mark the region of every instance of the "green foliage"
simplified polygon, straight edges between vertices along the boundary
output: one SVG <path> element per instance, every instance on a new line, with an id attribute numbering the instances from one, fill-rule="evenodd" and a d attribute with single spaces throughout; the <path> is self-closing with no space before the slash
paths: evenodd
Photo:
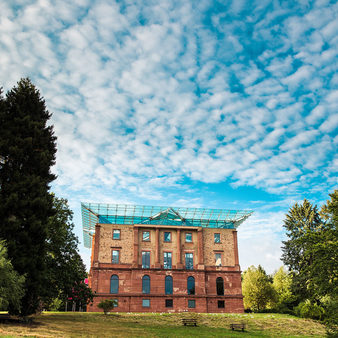
<path id="1" fill-rule="evenodd" d="M 14 270 L 12 265 L 10 261 L 7 256 L 7 250 L 4 241 L 0 241 L 0 310 L 7 310 L 10 303 L 16 311 L 20 311 L 21 304 L 20 301 L 24 294 L 24 290 L 23 288 L 25 277 L 21 276 Z"/>
<path id="2" fill-rule="evenodd" d="M 338 234 L 337 230 L 338 216 L 338 190 L 335 190 L 332 194 L 328 195 L 332 198 L 326 202 L 318 213 L 316 205 L 314 207 L 305 199 L 302 205 L 295 204 L 290 210 L 284 223 L 287 232 L 288 240 L 284 242 L 283 253 L 282 259 L 292 272 L 293 276 L 293 281 L 292 286 L 295 293 L 299 294 L 299 301 L 303 301 L 295 309 L 298 315 L 324 319 L 329 333 L 338 330 L 337 310 L 338 278 Z"/>
<path id="3" fill-rule="evenodd" d="M 78 252 L 78 239 L 73 232 L 74 225 L 72 221 L 73 217 L 73 213 L 69 208 L 67 200 L 52 195 L 53 201 L 53 206 L 54 214 L 48 219 L 47 238 L 47 251 L 46 262 L 47 268 L 46 283 L 46 287 L 44 299 L 45 306 L 48 306 L 57 297 L 65 301 L 69 297 L 71 297 L 75 289 L 80 287 L 82 291 L 82 284 L 87 274 L 81 257 Z M 87 304 L 88 299 L 82 299 L 82 304 Z"/>
<path id="4" fill-rule="evenodd" d="M 1 96 L 0 113 L 0 156 L 1 160 L 0 171 L 0 237 L 6 240 L 9 257 L 15 270 L 21 275 L 25 274 L 25 294 L 22 300 L 21 315 L 25 316 L 34 313 L 39 307 L 45 284 L 46 266 L 45 262 L 46 252 L 47 226 L 49 217 L 53 214 L 52 199 L 49 193 L 49 185 L 56 177 L 49 169 L 55 164 L 56 142 L 52 127 L 47 125 L 50 115 L 46 108 L 45 101 L 40 97 L 40 93 L 28 79 L 23 79 L 7 93 L 5 100 Z M 11 313 L 18 313 L 16 305 L 11 301 L 8 308 Z"/>
<path id="5" fill-rule="evenodd" d="M 116 300 L 111 299 L 107 299 L 102 301 L 98 304 L 99 309 L 100 308 L 103 309 L 105 315 L 113 309 L 114 309 L 115 306 L 117 306 L 117 304 Z"/>
<path id="6" fill-rule="evenodd" d="M 319 305 L 310 301 L 311 300 L 307 299 L 299 304 L 295 309 L 295 314 L 300 317 L 305 318 L 317 319 L 318 320 L 322 319 L 324 315 L 324 308 Z"/>
<path id="7" fill-rule="evenodd" d="M 335 336 L 338 331 L 338 294 L 331 296 L 326 296 L 321 299 L 321 304 L 322 304 L 325 311 L 325 315 L 324 322 L 326 326 L 328 335 L 331 336 Z"/>
<path id="8" fill-rule="evenodd" d="M 313 207 L 311 203 L 305 199 L 302 205 L 296 203 L 289 211 L 284 222 L 284 227 L 285 227 L 288 240 L 283 242 L 283 251 L 282 260 L 292 273 L 293 277 L 293 292 L 300 296 L 300 300 L 312 297 L 308 287 L 311 267 L 315 258 L 311 248 L 313 244 L 313 240 L 312 235 L 320 231 L 322 225 L 316 205 Z"/>
<path id="9" fill-rule="evenodd" d="M 296 296 L 292 292 L 292 275 L 286 271 L 283 266 L 273 275 L 273 287 L 276 293 L 276 299 L 275 308 L 278 312 L 283 313 L 290 313 L 293 306 L 296 301 Z"/>
<path id="10" fill-rule="evenodd" d="M 49 310 L 52 311 L 60 311 L 61 309 L 62 307 L 64 310 L 63 303 L 62 299 L 58 298 L 54 298 L 49 304 Z"/>
<path id="11" fill-rule="evenodd" d="M 269 277 L 261 266 L 257 268 L 251 265 L 243 274 L 242 290 L 244 298 L 244 305 L 245 309 L 250 309 L 255 312 L 266 310 L 270 306 L 275 302 L 276 295 Z"/>
<path id="12" fill-rule="evenodd" d="M 87 287 L 89 286 L 82 281 L 80 282 L 75 283 L 70 294 L 69 295 L 69 299 L 73 300 L 79 304 L 86 305 L 92 302 L 93 302 L 94 293 L 92 292 L 91 288 Z"/>

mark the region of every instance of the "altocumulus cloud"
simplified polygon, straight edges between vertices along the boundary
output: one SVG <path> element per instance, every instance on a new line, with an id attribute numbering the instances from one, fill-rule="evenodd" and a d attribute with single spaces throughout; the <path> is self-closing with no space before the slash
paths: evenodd
<path id="1" fill-rule="evenodd" d="M 57 1 L 14 1 L 0 3 L 0 65 L 3 87 L 8 90 L 20 77 L 29 76 L 40 89 L 53 115 L 53 122 L 58 139 L 57 165 L 54 169 L 59 176 L 53 188 L 61 195 L 68 197 L 77 211 L 79 199 L 99 201 L 174 203 L 178 201 L 187 205 L 223 207 L 222 203 L 213 197 L 212 186 L 225 182 L 233 189 L 249 186 L 280 200 L 279 210 L 273 204 L 267 211 L 247 198 L 244 206 L 258 210 L 257 214 L 245 229 L 262 227 L 267 239 L 264 257 L 255 249 L 271 271 L 277 265 L 280 241 L 281 210 L 286 211 L 290 203 L 306 196 L 320 203 L 337 183 L 337 127 L 338 79 L 337 75 L 338 27 L 338 4 L 333 1 L 304 1 L 296 2 L 262 1 L 230 1 L 225 4 L 213 1 Z M 199 184 L 209 185 L 210 196 L 201 192 Z M 259 247 L 259 236 L 253 236 L 252 248 Z M 243 238 L 243 247 L 249 246 L 246 234 Z M 248 259 L 243 264 L 257 263 Z"/>

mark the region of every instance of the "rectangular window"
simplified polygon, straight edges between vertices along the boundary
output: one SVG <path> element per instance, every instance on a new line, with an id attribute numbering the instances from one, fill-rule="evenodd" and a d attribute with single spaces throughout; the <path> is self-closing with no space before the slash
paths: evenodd
<path id="1" fill-rule="evenodd" d="M 186 234 L 185 238 L 186 236 L 186 242 L 192 242 L 192 233 L 186 233 L 185 236 Z"/>
<path id="2" fill-rule="evenodd" d="M 164 232 L 164 242 L 171 242 L 171 232 Z"/>
<path id="3" fill-rule="evenodd" d="M 225 308 L 225 301 L 223 300 L 218 300 L 218 308 Z"/>
<path id="4" fill-rule="evenodd" d="M 113 232 L 113 239 L 115 240 L 119 240 L 120 238 L 120 230 L 118 229 L 114 229 Z"/>
<path id="5" fill-rule="evenodd" d="M 165 302 L 165 307 L 168 308 L 172 308 L 173 306 L 173 300 L 171 299 L 166 299 Z"/>
<path id="6" fill-rule="evenodd" d="M 185 253 L 185 263 L 186 269 L 191 270 L 193 269 L 193 253 Z"/>
<path id="7" fill-rule="evenodd" d="M 119 250 L 112 250 L 112 264 L 119 264 Z"/>
<path id="8" fill-rule="evenodd" d="M 188 300 L 188 308 L 195 308 L 195 300 Z"/>
<path id="9" fill-rule="evenodd" d="M 143 299 L 142 302 L 142 306 L 145 307 L 150 307 L 150 300 L 148 299 Z"/>
<path id="10" fill-rule="evenodd" d="M 220 239 L 220 233 L 215 233 L 214 236 L 214 243 L 220 243 L 221 242 Z"/>
<path id="11" fill-rule="evenodd" d="M 150 268 L 150 252 L 148 251 L 143 251 L 142 254 L 142 268 Z"/>
<path id="12" fill-rule="evenodd" d="M 172 269 L 172 253 L 170 252 L 164 252 L 164 269 Z"/>
<path id="13" fill-rule="evenodd" d="M 115 306 L 113 307 L 118 307 L 118 299 L 114 299 L 115 303 Z"/>
<path id="14" fill-rule="evenodd" d="M 221 257 L 222 257 L 221 253 L 215 253 L 215 265 L 218 266 L 222 266 L 222 262 Z"/>
<path id="15" fill-rule="evenodd" d="M 143 231 L 142 236 L 142 240 L 145 241 L 150 241 L 150 232 L 148 231 Z"/>

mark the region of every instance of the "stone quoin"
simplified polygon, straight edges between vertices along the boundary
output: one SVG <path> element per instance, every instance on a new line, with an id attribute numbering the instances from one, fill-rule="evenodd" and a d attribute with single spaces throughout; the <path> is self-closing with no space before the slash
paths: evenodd
<path id="1" fill-rule="evenodd" d="M 253 213 L 247 210 L 233 210 L 124 205 L 81 203 L 82 210 L 84 241 L 85 247 L 92 248 L 89 284 L 95 294 L 94 303 L 88 307 L 88 311 L 100 311 L 97 306 L 100 301 L 106 299 L 117 299 L 118 306 L 111 311 L 126 312 L 195 312 L 218 313 L 240 313 L 244 312 L 241 285 L 241 274 L 238 255 L 237 227 Z"/>

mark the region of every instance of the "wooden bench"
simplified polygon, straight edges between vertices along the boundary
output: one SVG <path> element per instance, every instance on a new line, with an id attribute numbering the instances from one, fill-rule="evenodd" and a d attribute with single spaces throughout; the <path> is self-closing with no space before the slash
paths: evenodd
<path id="1" fill-rule="evenodd" d="M 233 323 L 235 324 L 230 324 L 230 328 L 233 330 L 238 329 L 244 331 L 245 327 L 245 324 L 243 323 Z"/>
<path id="2" fill-rule="evenodd" d="M 197 319 L 195 318 L 182 318 L 182 322 L 184 326 L 197 326 Z"/>

